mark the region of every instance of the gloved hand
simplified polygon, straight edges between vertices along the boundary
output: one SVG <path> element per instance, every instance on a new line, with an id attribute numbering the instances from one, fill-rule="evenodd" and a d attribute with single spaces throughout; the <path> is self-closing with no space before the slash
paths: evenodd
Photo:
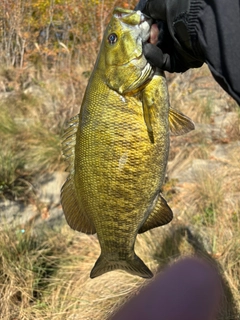
<path id="1" fill-rule="evenodd" d="M 197 16 L 203 4 L 200 0 L 198 2 L 194 1 L 190 7 L 190 0 L 140 0 L 140 1 L 134 10 L 139 10 L 158 22 L 161 21 L 160 36 L 157 46 L 147 42 L 144 46 L 144 53 L 148 61 L 153 65 L 169 72 L 183 72 L 191 68 L 196 68 L 201 67 L 205 60 L 197 38 L 197 32 L 194 27 Z"/>

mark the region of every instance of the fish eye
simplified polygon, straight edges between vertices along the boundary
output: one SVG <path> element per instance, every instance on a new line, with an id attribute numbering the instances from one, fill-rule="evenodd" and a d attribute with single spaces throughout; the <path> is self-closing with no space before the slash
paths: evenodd
<path id="1" fill-rule="evenodd" d="M 116 34 L 115 33 L 111 33 L 108 37 L 108 41 L 110 45 L 112 45 L 117 42 L 118 38 Z"/>

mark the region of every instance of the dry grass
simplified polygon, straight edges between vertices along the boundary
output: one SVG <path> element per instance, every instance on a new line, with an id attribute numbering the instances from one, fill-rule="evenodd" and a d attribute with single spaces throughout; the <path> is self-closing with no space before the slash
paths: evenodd
<path id="1" fill-rule="evenodd" d="M 196 130 L 185 136 L 171 138 L 171 147 L 168 170 L 168 181 L 164 187 L 164 192 L 175 215 L 174 221 L 169 225 L 138 236 L 136 250 L 138 254 L 154 272 L 161 272 L 162 268 L 187 255 L 198 255 L 215 265 L 221 275 L 224 289 L 224 295 L 218 320 L 238 320 L 240 312 L 240 200 L 240 178 L 239 113 L 233 100 L 226 95 L 212 79 L 207 68 L 192 70 L 182 75 L 168 75 L 171 102 L 173 107 L 182 111 L 196 122 Z M 71 231 L 64 220 L 62 227 L 55 229 L 38 227 L 34 229 L 27 225 L 14 228 L 3 226 L 0 235 L 0 319 L 9 320 L 60 319 L 101 320 L 108 319 L 130 296 L 135 294 L 149 282 L 120 271 L 111 272 L 93 280 L 89 278 L 90 271 L 99 254 L 99 245 L 95 236 L 89 236 Z M 25 68 L 0 67 L 0 90 L 2 97 L 0 104 L 0 197 L 26 201 L 34 199 L 34 181 L 44 173 L 65 168 L 61 158 L 61 136 L 68 119 L 78 112 L 79 108 L 92 64 L 76 66 L 76 60 L 72 68 L 70 58 L 59 51 L 55 54 L 54 66 L 48 70 L 47 62 L 36 52 L 35 60 L 30 61 Z M 96 39 L 93 53 L 101 39 Z M 89 41 L 88 48 L 92 45 Z M 90 58 L 94 60 L 94 54 Z"/>
<path id="2" fill-rule="evenodd" d="M 32 230 L 25 230 L 24 234 L 20 230 L 6 230 L 1 233 L 0 241 L 1 251 L 1 276 L 0 295 L 1 319 L 63 319 L 78 319 L 82 320 L 93 319 L 107 319 L 128 299 L 149 282 L 120 271 L 116 271 L 102 276 L 93 280 L 89 278 L 90 271 L 99 253 L 99 245 L 96 237 L 73 233 L 66 225 L 58 230 L 43 230 L 38 234 L 32 234 Z M 217 268 L 222 277 L 223 286 L 225 290 L 222 307 L 219 313 L 219 320 L 238 319 L 233 298 L 239 295 L 239 241 L 225 242 L 225 251 L 220 255 L 209 253 L 204 247 L 202 237 L 196 232 L 191 230 L 186 225 L 176 222 L 169 228 L 158 229 L 139 236 L 136 246 L 137 252 L 154 272 L 158 272 L 167 265 L 187 255 L 198 255 L 207 260 Z"/>
<path id="3" fill-rule="evenodd" d="M 144 280 L 129 275 L 123 272 L 114 272 L 93 280 L 89 278 L 90 271 L 100 251 L 97 239 L 93 236 L 88 236 L 72 232 L 65 226 L 58 231 L 44 230 L 37 234 L 28 229 L 24 231 L 20 228 L 16 230 L 2 230 L 0 238 L 1 256 L 1 284 L 0 288 L 1 302 L 1 319 L 57 319 L 92 319 L 93 313 L 95 319 L 106 319 L 123 301 L 144 284 Z M 160 264 L 152 255 L 151 252 L 155 252 L 158 244 L 152 241 L 152 237 L 149 233 L 140 237 L 137 244 L 137 253 L 144 257 L 150 267 L 156 270 Z"/>
<path id="4" fill-rule="evenodd" d="M 184 112 L 192 117 L 197 123 L 195 132 L 183 137 L 172 138 L 172 145 L 173 149 L 170 154 L 170 158 L 168 174 L 169 184 L 173 181 L 172 187 L 166 192 L 170 194 L 170 204 L 174 209 L 177 220 L 189 227 L 193 234 L 199 235 L 202 243 L 200 253 L 205 255 L 218 266 L 224 280 L 225 296 L 222 309 L 219 315 L 219 319 L 239 319 L 240 309 L 240 284 L 239 280 L 240 264 L 240 252 L 239 248 L 240 236 L 239 230 L 240 212 L 239 202 L 240 192 L 240 159 L 239 154 L 240 150 L 238 133 L 239 127 L 239 112 L 235 103 L 219 88 L 213 89 L 218 85 L 206 77 L 204 82 L 211 90 L 207 91 L 208 96 L 216 102 L 218 97 L 224 100 L 212 107 L 212 112 L 209 118 L 208 125 L 205 124 L 207 114 L 201 116 L 203 109 L 199 109 L 195 99 L 191 100 L 194 90 L 187 96 L 182 98 L 180 109 Z M 195 78 L 197 82 L 206 71 L 203 69 L 196 73 Z M 190 88 L 197 85 L 190 80 Z M 192 78 L 193 71 L 187 76 Z M 198 90 L 202 89 L 200 82 Z M 172 99 L 173 104 L 177 102 Z M 177 76 L 176 81 L 180 81 Z M 172 82 L 174 85 L 175 78 Z M 170 91 L 174 89 L 170 87 Z"/>
<path id="5" fill-rule="evenodd" d="M 165 188 L 165 193 L 175 214 L 175 220 L 169 227 L 157 229 L 139 236 L 136 245 L 136 251 L 154 272 L 159 272 L 167 265 L 187 255 L 198 255 L 214 264 L 221 275 L 225 292 L 218 320 L 237 319 L 240 308 L 239 301 L 240 279 L 240 236 L 239 232 L 240 222 L 240 204 L 239 200 L 240 188 L 239 145 L 235 138 L 231 144 L 231 132 L 227 137 L 229 142 L 222 144 L 216 133 L 212 134 L 212 119 L 209 124 L 209 130 L 204 130 L 203 124 L 199 123 L 195 132 L 183 137 L 172 138 L 172 147 L 168 172 L 169 180 Z M 57 319 L 107 319 L 132 295 L 136 293 L 148 282 L 120 271 L 113 272 L 93 280 L 89 278 L 90 271 L 99 254 L 99 245 L 96 237 L 75 233 L 65 225 L 57 230 L 33 230 L 25 225 L 12 230 L 3 228 L 0 237 L 1 257 L 0 271 L 1 319 Z M 22 95 L 14 92 L 10 99 L 2 102 L 0 131 L 9 143 L 2 144 L 1 157 L 1 180 L 6 182 L 0 191 L 6 195 L 11 191 L 16 198 L 25 193 L 34 165 L 39 173 L 61 167 L 59 143 L 64 119 L 70 117 L 70 113 L 75 113 L 75 106 L 81 97 L 76 89 L 80 77 L 76 72 L 70 92 L 74 106 L 69 110 L 65 105 L 67 99 L 62 91 L 58 92 L 60 84 L 67 91 L 69 86 L 64 87 L 64 79 L 59 79 L 40 86 L 51 99 L 55 100 L 55 109 L 49 108 L 47 120 L 42 121 L 47 110 L 45 96 L 38 99 L 30 92 L 26 92 Z M 199 111 L 192 101 L 192 117 L 199 120 Z M 219 143 L 217 152 L 213 144 L 214 138 Z M 183 103 L 181 110 L 189 115 Z M 21 176 L 18 172 L 26 173 L 26 177 Z M 11 104 L 11 113 L 6 112 Z M 230 131 L 226 125 L 226 135 Z"/>
<path id="6" fill-rule="evenodd" d="M 239 145 L 228 124 L 224 128 L 227 139 L 223 145 L 218 135 L 223 132 L 216 132 L 213 114 L 207 128 L 198 122 L 196 131 L 182 137 L 172 137 L 172 146 L 169 165 L 168 180 L 164 190 L 176 217 L 169 227 L 163 227 L 139 236 L 136 245 L 136 251 L 154 272 L 161 272 L 162 268 L 187 255 L 198 255 L 214 264 L 222 277 L 224 296 L 218 320 L 237 320 L 240 308 L 239 301 L 240 279 L 240 236 L 239 232 L 240 222 L 240 204 L 239 200 L 240 188 Z M 70 230 L 64 221 L 64 226 L 56 230 L 44 229 L 39 231 L 27 226 L 20 226 L 14 229 L 3 229 L 0 235 L 1 254 L 0 259 L 0 296 L 1 319 L 57 319 L 107 319 L 128 299 L 139 291 L 148 282 L 120 271 L 115 271 L 93 280 L 89 278 L 90 271 L 99 254 L 99 244 L 95 237 L 76 233 Z M 65 82 L 69 75 L 41 83 L 35 92 L 15 92 L 3 102 L 0 111 L 1 120 L 0 131 L 9 143 L 2 144 L 1 157 L 1 169 L 2 192 L 6 196 L 10 191 L 16 197 L 26 193 L 31 174 L 35 165 L 34 175 L 43 171 L 61 167 L 59 143 L 64 120 L 76 112 L 76 106 L 81 99 L 81 95 L 77 89 L 82 78 L 86 85 L 86 80 L 78 69 L 71 79 L 71 84 Z M 187 102 L 178 107 L 189 116 L 188 103 L 192 105 L 191 116 L 197 121 L 204 121 L 193 100 L 187 95 L 183 97 Z M 43 90 L 45 94 L 36 97 L 38 90 Z M 48 98 L 56 102 L 47 107 Z M 213 140 L 219 143 L 216 151 Z M 173 94 L 172 104 L 177 103 Z M 67 98 L 71 97 L 71 108 Z M 11 113 L 7 112 L 11 104 Z M 207 81 L 212 82 L 207 74 Z M 206 70 L 199 70 L 200 74 Z M 235 112 L 232 105 L 231 112 Z M 19 173 L 27 175 L 22 177 Z"/>
<path id="7" fill-rule="evenodd" d="M 56 170 L 63 170 L 65 166 L 63 162 L 61 149 L 62 135 L 68 120 L 74 114 L 78 112 L 84 92 L 87 81 L 85 74 L 88 68 L 79 67 L 68 73 L 58 73 L 54 74 L 48 73 L 40 80 L 35 79 L 31 69 L 21 85 L 22 72 L 17 69 L 9 68 L 7 73 L 7 69 L 2 68 L 1 73 L 4 80 L 5 91 L 2 95 L 0 103 L 0 140 L 1 144 L 0 159 L 0 197 L 18 200 L 27 199 L 27 194 L 30 186 L 38 177 L 44 173 Z M 29 196 L 34 196 L 33 193 Z"/>

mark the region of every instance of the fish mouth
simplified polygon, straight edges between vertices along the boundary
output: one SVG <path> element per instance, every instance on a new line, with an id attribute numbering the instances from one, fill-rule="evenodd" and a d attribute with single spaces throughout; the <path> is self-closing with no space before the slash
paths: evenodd
<path id="1" fill-rule="evenodd" d="M 146 15 L 142 13 L 141 12 L 140 28 L 141 28 L 143 32 L 142 37 L 143 35 L 143 43 L 147 43 L 146 42 L 156 45 L 158 41 L 159 30 L 157 25 L 158 24 L 154 23 L 153 19 Z M 149 27 L 149 31 L 148 29 Z M 144 33 L 145 31 L 145 35 Z"/>
<path id="2" fill-rule="evenodd" d="M 143 43 L 150 42 L 151 32 L 151 28 L 153 21 L 149 16 L 143 14 L 142 12 L 138 11 L 140 14 L 140 22 L 139 26 L 141 30 L 141 35 Z"/>
<path id="3" fill-rule="evenodd" d="M 158 41 L 159 32 L 158 26 L 151 17 L 148 16 L 139 11 L 140 15 L 140 28 L 142 29 L 143 43 L 147 43 L 146 42 L 156 45 Z M 145 35 L 144 33 L 145 31 Z"/>
<path id="4" fill-rule="evenodd" d="M 140 28 L 140 36 L 143 43 L 148 42 L 150 38 L 150 32 L 153 21 L 150 17 L 144 14 L 139 10 L 135 11 L 118 7 L 114 9 L 113 15 L 118 19 L 119 19 L 130 27 L 131 26 Z"/>

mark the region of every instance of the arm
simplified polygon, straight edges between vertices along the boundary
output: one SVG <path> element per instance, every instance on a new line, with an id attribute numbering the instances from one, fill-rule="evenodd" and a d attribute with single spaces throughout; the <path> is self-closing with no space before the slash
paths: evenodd
<path id="1" fill-rule="evenodd" d="M 205 55 L 206 62 L 215 79 L 225 91 L 229 93 L 238 103 L 240 106 L 240 4 L 239 0 L 232 0 L 228 1 L 220 0 L 213 0 L 210 5 L 206 5 L 201 16 L 199 18 L 199 43 Z"/>
<path id="2" fill-rule="evenodd" d="M 171 72 L 183 72 L 190 68 L 195 68 L 199 67 L 206 61 L 215 79 L 222 87 L 226 91 L 240 104 L 240 9 L 239 0 L 230 0 L 232 1 L 219 0 L 140 0 L 137 8 L 154 19 L 163 21 L 167 29 L 164 37 L 160 40 L 156 46 L 149 43 L 144 48 L 145 55 L 150 62 L 162 69 Z"/>

